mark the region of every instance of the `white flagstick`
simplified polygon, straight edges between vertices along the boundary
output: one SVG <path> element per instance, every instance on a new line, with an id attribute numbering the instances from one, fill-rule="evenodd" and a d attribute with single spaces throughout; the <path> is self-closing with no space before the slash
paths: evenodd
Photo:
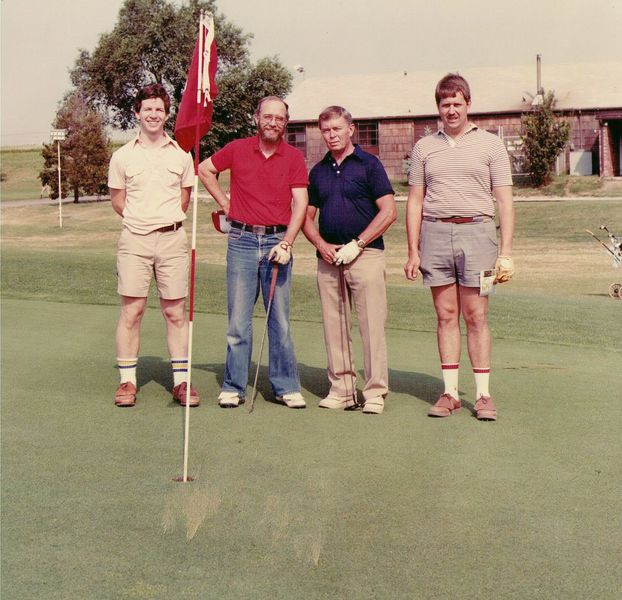
<path id="1" fill-rule="evenodd" d="M 190 283 L 190 299 L 188 333 L 188 369 L 186 395 L 184 438 L 183 482 L 187 482 L 189 443 L 190 401 L 192 365 L 193 329 L 194 299 L 195 266 L 196 262 L 196 238 L 198 203 L 198 149 L 199 145 L 198 136 L 198 122 L 195 137 L 195 177 L 193 189 L 192 233 L 191 250 Z M 202 10 L 200 16 L 197 86 L 197 108 L 201 105 L 202 95 L 201 85 L 203 66 L 203 47 L 204 15 Z"/>
<path id="2" fill-rule="evenodd" d="M 188 365 L 186 395 L 185 417 L 184 442 L 183 482 L 187 482 L 189 442 L 190 402 L 190 398 L 192 374 L 193 323 L 194 301 L 194 289 L 196 250 L 196 233 L 198 206 L 197 202 L 198 198 L 198 175 L 195 174 L 195 179 L 193 191 L 192 239 L 191 246 L 191 284 L 190 305 L 188 329 Z"/>

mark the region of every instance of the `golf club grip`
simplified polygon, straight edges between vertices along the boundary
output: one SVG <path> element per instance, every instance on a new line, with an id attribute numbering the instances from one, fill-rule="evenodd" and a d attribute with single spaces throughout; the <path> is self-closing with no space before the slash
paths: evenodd
<path id="1" fill-rule="evenodd" d="M 279 264 L 273 262 L 271 279 L 269 291 L 268 302 L 272 301 L 274 295 L 279 268 Z"/>

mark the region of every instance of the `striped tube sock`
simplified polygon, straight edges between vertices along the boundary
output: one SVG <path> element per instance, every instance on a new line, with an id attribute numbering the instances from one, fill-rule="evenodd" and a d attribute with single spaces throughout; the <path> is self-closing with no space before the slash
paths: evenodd
<path id="1" fill-rule="evenodd" d="M 136 386 L 137 382 L 136 375 L 137 357 L 131 358 L 123 358 L 117 357 L 117 361 L 120 377 L 120 383 L 132 382 Z"/>
<path id="2" fill-rule="evenodd" d="M 490 396 L 489 391 L 489 386 L 490 368 L 485 368 L 473 367 L 473 372 L 475 380 L 476 388 L 476 399 L 478 399 L 482 396 Z"/>
<path id="3" fill-rule="evenodd" d="M 444 394 L 449 394 L 457 400 L 459 396 L 458 391 L 459 363 L 443 363 L 441 366 L 443 379 L 445 388 L 444 389 Z"/>
<path id="4" fill-rule="evenodd" d="M 188 358 L 187 357 L 183 358 L 171 358 L 171 364 L 173 373 L 173 377 L 174 381 L 173 386 L 175 387 L 180 384 L 187 381 L 188 375 Z"/>

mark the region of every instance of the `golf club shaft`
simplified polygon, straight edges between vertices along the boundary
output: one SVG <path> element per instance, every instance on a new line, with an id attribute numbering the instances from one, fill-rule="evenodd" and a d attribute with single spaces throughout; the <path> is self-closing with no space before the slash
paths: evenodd
<path id="1" fill-rule="evenodd" d="M 266 310 L 266 316 L 265 323 L 260 346 L 259 356 L 257 364 L 249 410 L 249 414 L 253 411 L 257 390 L 257 385 L 258 377 L 263 351 L 270 313 L 277 280 L 279 267 L 278 263 L 273 263 L 271 279 L 268 297 L 268 304 Z"/>
<path id="2" fill-rule="evenodd" d="M 613 257 L 617 259 L 617 257 L 615 253 L 601 240 L 593 233 L 589 230 L 586 229 L 587 234 L 588 233 L 606 249 Z"/>
<path id="3" fill-rule="evenodd" d="M 345 329 L 345 335 L 342 340 L 345 338 L 345 344 L 347 348 L 347 355 L 348 361 L 347 365 L 350 376 L 351 390 L 351 395 L 354 402 L 354 407 L 358 406 L 356 391 L 355 378 L 352 372 L 352 358 L 350 336 L 351 329 L 349 315 L 350 309 L 350 305 L 347 293 L 347 285 L 345 279 L 345 273 L 344 264 L 338 266 L 339 272 L 339 284 L 341 304 L 343 311 L 343 325 Z M 342 343 L 342 358 L 345 364 L 345 358 L 343 350 L 343 341 Z"/>

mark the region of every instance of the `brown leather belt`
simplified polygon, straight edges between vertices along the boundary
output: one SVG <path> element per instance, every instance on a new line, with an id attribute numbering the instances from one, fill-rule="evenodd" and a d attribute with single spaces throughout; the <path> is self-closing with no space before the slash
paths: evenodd
<path id="1" fill-rule="evenodd" d="M 175 231 L 183 226 L 183 222 L 177 222 L 172 225 L 162 227 L 154 230 L 154 231 L 159 232 L 164 232 Z"/>
<path id="2" fill-rule="evenodd" d="M 251 232 L 258 235 L 271 235 L 271 234 L 284 232 L 287 230 L 287 226 L 283 225 L 270 225 L 266 226 L 258 225 L 252 225 L 241 222 L 233 220 L 229 220 L 232 227 L 246 231 Z"/>
<path id="3" fill-rule="evenodd" d="M 491 220 L 491 217 L 484 216 L 466 217 L 462 217 L 456 216 L 445 218 L 439 218 L 424 216 L 423 219 L 430 222 L 435 222 L 440 221 L 446 223 L 460 224 L 469 223 L 478 223 L 485 222 Z"/>

